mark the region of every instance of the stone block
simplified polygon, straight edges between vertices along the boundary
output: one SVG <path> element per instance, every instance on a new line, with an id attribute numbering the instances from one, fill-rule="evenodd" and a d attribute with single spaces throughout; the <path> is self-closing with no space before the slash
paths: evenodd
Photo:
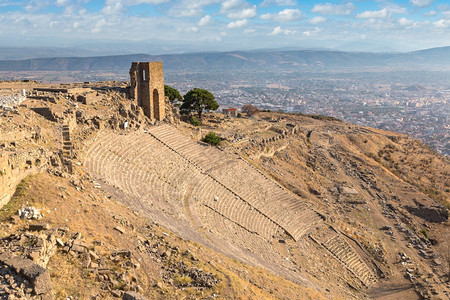
<path id="1" fill-rule="evenodd" d="M 21 258 L 22 257 L 13 256 L 8 260 L 6 261 L 6 265 L 10 266 L 12 268 L 18 273 L 20 273 L 27 268 L 34 264 L 32 260 Z"/>
<path id="2" fill-rule="evenodd" d="M 41 224 L 30 224 L 29 226 L 29 230 L 32 231 L 40 231 L 49 229 L 50 227 L 48 223 L 43 223 Z"/>
<path id="3" fill-rule="evenodd" d="M 117 226 L 113 228 L 122 234 L 123 234 L 127 231 L 122 227 L 120 226 Z"/>
<path id="4" fill-rule="evenodd" d="M 84 246 L 76 244 L 74 244 L 70 250 L 78 253 L 82 253 L 86 252 L 86 248 Z"/>
<path id="5" fill-rule="evenodd" d="M 125 300 L 147 300 L 147 298 L 140 294 L 136 292 L 130 291 L 129 291 L 125 293 L 124 294 L 122 299 Z"/>
<path id="6" fill-rule="evenodd" d="M 32 264 L 23 271 L 23 275 L 30 281 L 33 286 L 34 291 L 37 295 L 42 294 L 44 294 L 52 290 L 52 285 L 49 273 L 46 269 L 36 264 Z"/>
<path id="7" fill-rule="evenodd" d="M 37 295 L 51 293 L 52 285 L 49 273 L 46 269 L 34 263 L 32 260 L 14 256 L 4 261 L 8 254 L 5 255 L 0 256 L 0 260 L 5 264 L 14 269 L 16 273 L 22 274 L 23 276 L 29 280 L 33 287 L 33 290 Z"/>

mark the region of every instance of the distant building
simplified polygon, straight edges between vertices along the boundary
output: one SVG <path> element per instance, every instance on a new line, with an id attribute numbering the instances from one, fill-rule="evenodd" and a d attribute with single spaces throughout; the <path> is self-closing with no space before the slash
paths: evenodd
<path id="1" fill-rule="evenodd" d="M 235 117 L 237 116 L 237 110 L 234 108 L 226 108 L 228 109 L 223 109 L 222 112 L 223 114 Z"/>

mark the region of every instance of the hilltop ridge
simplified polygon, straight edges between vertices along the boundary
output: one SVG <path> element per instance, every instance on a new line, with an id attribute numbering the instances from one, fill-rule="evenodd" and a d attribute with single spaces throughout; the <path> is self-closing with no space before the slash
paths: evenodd
<path id="1" fill-rule="evenodd" d="M 21 60 L 0 60 L 0 71 L 127 71 L 132 61 L 163 61 L 166 71 L 176 70 L 180 72 L 185 71 L 226 71 L 239 70 L 243 71 L 260 70 L 289 70 L 335 68 L 358 68 L 365 67 L 369 68 L 396 67 L 410 68 L 425 67 L 449 67 L 450 47 L 442 47 L 404 53 L 383 53 L 351 52 L 328 50 L 282 50 L 240 51 L 154 55 L 148 54 L 134 54 L 84 57 L 64 57 L 32 58 Z"/>

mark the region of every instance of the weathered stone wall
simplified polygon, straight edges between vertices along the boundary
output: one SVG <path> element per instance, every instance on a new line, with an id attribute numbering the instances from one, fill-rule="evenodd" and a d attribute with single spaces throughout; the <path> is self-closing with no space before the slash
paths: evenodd
<path id="1" fill-rule="evenodd" d="M 42 116 L 48 120 L 53 122 L 57 122 L 58 121 L 57 118 L 53 112 L 50 107 L 34 107 L 30 109 Z"/>
<path id="2" fill-rule="evenodd" d="M 130 71 L 130 97 L 136 101 L 138 105 L 142 107 L 145 115 L 151 119 L 160 121 L 164 119 L 165 115 L 165 105 L 164 84 L 163 67 L 162 62 L 133 62 Z"/>
<path id="3" fill-rule="evenodd" d="M 25 178 L 27 175 L 35 173 L 38 171 L 35 165 L 34 166 L 35 161 L 28 160 L 24 158 L 18 159 L 14 159 L 22 161 L 20 165 L 14 162 L 12 158 L 8 154 L 4 153 L 0 153 L 0 208 L 4 206 L 7 202 L 8 203 L 15 191 L 16 187 L 24 177 Z"/>

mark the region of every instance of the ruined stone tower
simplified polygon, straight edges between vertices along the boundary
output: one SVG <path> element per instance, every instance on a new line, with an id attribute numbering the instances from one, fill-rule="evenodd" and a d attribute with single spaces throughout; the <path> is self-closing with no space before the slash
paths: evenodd
<path id="1" fill-rule="evenodd" d="M 130 94 L 131 98 L 138 102 L 136 103 L 142 107 L 145 115 L 151 119 L 160 121 L 164 119 L 165 115 L 165 103 L 164 86 L 163 67 L 162 62 L 132 62 L 130 70 L 130 81 L 131 85 L 130 90 Z"/>

